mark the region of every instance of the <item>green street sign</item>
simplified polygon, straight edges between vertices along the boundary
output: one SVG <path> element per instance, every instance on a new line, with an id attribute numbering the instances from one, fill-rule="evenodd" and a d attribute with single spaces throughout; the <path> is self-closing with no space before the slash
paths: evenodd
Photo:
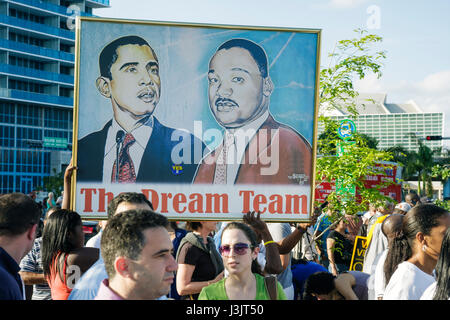
<path id="1" fill-rule="evenodd" d="M 61 148 L 66 149 L 68 145 L 68 141 L 67 138 L 46 137 L 45 137 L 44 136 L 43 142 L 44 140 L 44 147 L 55 148 Z"/>
<path id="2" fill-rule="evenodd" d="M 336 193 L 339 195 L 355 195 L 356 191 L 356 187 L 352 184 L 348 185 L 344 185 L 343 181 L 341 179 L 337 179 L 336 182 Z M 349 141 L 345 140 L 343 141 L 337 141 L 336 147 L 337 151 L 337 156 L 339 157 L 345 154 L 349 154 L 348 146 L 353 145 L 357 142 L 355 141 Z"/>
<path id="3" fill-rule="evenodd" d="M 337 181 L 336 179 L 336 193 L 340 195 L 355 195 L 356 191 L 356 189 L 355 185 L 344 185 L 342 181 L 343 180 L 338 179 Z"/>
<path id="4" fill-rule="evenodd" d="M 347 140 L 351 139 L 356 131 L 356 127 L 355 123 L 351 120 L 350 119 L 346 119 L 341 121 L 337 131 L 338 136 L 343 140 Z"/>
<path id="5" fill-rule="evenodd" d="M 348 150 L 348 146 L 353 145 L 357 142 L 355 141 L 337 141 L 336 147 L 337 151 L 337 155 L 340 156 L 349 152 Z"/>

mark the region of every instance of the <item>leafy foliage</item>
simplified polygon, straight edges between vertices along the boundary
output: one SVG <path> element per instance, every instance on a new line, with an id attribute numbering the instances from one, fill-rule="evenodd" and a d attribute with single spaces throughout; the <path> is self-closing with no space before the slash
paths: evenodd
<path id="1" fill-rule="evenodd" d="M 353 82 L 355 78 L 363 79 L 369 73 L 374 73 L 378 78 L 382 75 L 381 70 L 382 66 L 381 61 L 386 57 L 386 53 L 382 51 L 371 53 L 372 46 L 382 41 L 381 37 L 371 34 L 367 34 L 366 30 L 356 29 L 357 37 L 350 40 L 342 40 L 337 43 L 335 51 L 329 55 L 331 62 L 329 67 L 321 69 L 319 90 L 321 115 L 318 122 L 324 129 L 318 140 L 318 158 L 316 162 L 316 186 L 325 181 L 330 182 L 338 181 L 343 187 L 356 186 L 359 191 L 359 195 L 355 195 L 352 191 L 345 188 L 339 192 L 333 192 L 326 198 L 335 214 L 332 220 L 338 219 L 343 213 L 352 214 L 362 211 L 366 211 L 369 203 L 380 204 L 388 199 L 378 191 L 393 182 L 387 181 L 376 188 L 366 189 L 364 183 L 366 176 L 377 174 L 376 164 L 382 161 L 388 161 L 392 159 L 392 155 L 387 151 L 376 150 L 377 141 L 357 132 L 352 139 L 356 143 L 346 145 L 344 154 L 336 157 L 336 149 L 339 139 L 337 134 L 338 122 L 323 115 L 324 111 L 341 110 L 345 108 L 354 120 L 358 115 L 356 100 L 358 94 L 354 87 Z"/>

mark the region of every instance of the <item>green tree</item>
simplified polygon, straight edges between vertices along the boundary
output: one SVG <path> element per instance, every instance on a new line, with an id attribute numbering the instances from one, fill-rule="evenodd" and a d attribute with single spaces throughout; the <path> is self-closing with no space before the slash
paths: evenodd
<path id="1" fill-rule="evenodd" d="M 319 95 L 320 99 L 319 126 L 323 127 L 323 132 L 318 140 L 318 155 L 316 163 L 316 187 L 326 181 L 330 182 L 339 181 L 344 187 L 344 191 L 338 192 L 333 192 L 328 196 L 327 200 L 334 213 L 331 220 L 335 223 L 343 217 L 343 213 L 354 215 L 358 212 L 366 211 L 369 203 L 380 205 L 386 200 L 391 199 L 381 194 L 379 190 L 393 182 L 386 182 L 377 188 L 369 189 L 364 186 L 365 176 L 377 174 L 376 164 L 382 161 L 388 161 L 392 159 L 392 155 L 388 152 L 381 150 L 376 150 L 377 140 L 357 132 L 352 139 L 355 143 L 347 146 L 344 154 L 338 157 L 336 155 L 336 146 L 338 142 L 337 129 L 339 123 L 331 118 L 324 116 L 324 112 L 336 109 L 346 111 L 350 114 L 349 118 L 354 120 L 358 115 L 356 100 L 358 94 L 354 87 L 353 83 L 356 78 L 363 79 L 368 73 L 374 73 L 377 77 L 381 77 L 382 61 L 387 55 L 384 51 L 373 52 L 373 47 L 381 42 L 382 38 L 376 35 L 368 34 L 366 30 L 356 29 L 357 38 L 349 40 L 342 40 L 337 43 L 334 52 L 329 55 L 330 59 L 330 66 L 322 69 L 320 73 Z M 356 196 L 352 191 L 345 188 L 351 185 L 356 186 L 360 193 Z M 314 240 L 318 239 L 322 235 L 315 235 Z"/>
<path id="2" fill-rule="evenodd" d="M 56 173 L 56 169 L 53 169 L 53 175 L 45 177 L 44 178 L 43 180 L 44 184 L 44 190 L 48 191 L 49 192 L 53 192 L 55 196 L 55 200 L 60 196 L 64 186 L 63 181 L 64 183 L 64 172 Z"/>
<path id="3" fill-rule="evenodd" d="M 330 66 L 321 69 L 319 87 L 319 126 L 323 127 L 323 132 L 318 140 L 318 154 L 316 164 L 316 187 L 326 181 L 330 182 L 339 181 L 344 188 L 342 192 L 333 192 L 326 198 L 334 212 L 330 220 L 334 222 L 331 227 L 343 218 L 343 213 L 354 215 L 358 212 L 367 211 L 369 203 L 381 206 L 387 200 L 392 200 L 381 194 L 379 189 L 383 188 L 392 183 L 388 181 L 376 188 L 365 188 L 364 182 L 367 175 L 378 174 L 376 165 L 381 161 L 388 161 L 392 159 L 392 154 L 383 150 L 377 150 L 377 140 L 357 132 L 352 138 L 355 143 L 346 145 L 346 151 L 342 156 L 336 157 L 336 147 L 339 140 L 336 132 L 339 123 L 331 118 L 324 116 L 327 111 L 340 110 L 348 113 L 353 121 L 358 115 L 356 100 L 358 94 L 353 85 L 354 79 L 362 79 L 370 73 L 376 74 L 377 78 L 381 77 L 382 62 L 386 55 L 385 51 L 374 51 L 374 46 L 382 42 L 382 38 L 361 29 L 357 29 L 355 39 L 337 41 L 335 49 L 330 55 Z M 355 195 L 350 188 L 345 188 L 351 185 L 356 186 L 359 191 L 359 195 Z M 312 243 L 319 238 L 321 234 L 314 236 Z"/>
<path id="4" fill-rule="evenodd" d="M 417 152 L 413 151 L 408 153 L 408 165 L 411 169 L 416 171 L 416 173 L 418 184 L 418 194 L 422 196 L 425 195 L 431 199 L 433 195 L 432 184 L 432 169 L 435 163 L 434 158 L 439 152 L 438 150 L 433 150 L 429 147 L 425 145 L 421 139 L 417 137 L 414 133 L 410 133 L 411 138 L 415 140 L 418 144 L 418 148 Z"/>

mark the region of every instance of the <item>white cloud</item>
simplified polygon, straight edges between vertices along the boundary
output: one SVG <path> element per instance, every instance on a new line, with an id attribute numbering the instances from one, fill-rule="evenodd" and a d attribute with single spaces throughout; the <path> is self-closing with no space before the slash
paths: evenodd
<path id="1" fill-rule="evenodd" d="M 417 86 L 422 91 L 429 93 L 450 93 L 450 70 L 446 70 L 432 74 L 425 77 L 423 81 L 419 82 Z"/>
<path id="2" fill-rule="evenodd" d="M 364 79 L 360 80 L 360 79 L 355 80 L 354 85 L 356 91 L 364 93 L 387 93 L 387 89 L 384 84 L 381 77 L 379 80 L 376 75 L 372 73 L 367 75 Z"/>

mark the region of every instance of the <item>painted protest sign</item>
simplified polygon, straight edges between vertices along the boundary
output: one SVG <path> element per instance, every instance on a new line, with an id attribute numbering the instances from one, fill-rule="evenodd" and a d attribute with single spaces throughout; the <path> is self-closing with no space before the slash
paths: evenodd
<path id="1" fill-rule="evenodd" d="M 83 17 L 77 19 L 77 36 L 73 162 L 78 168 L 73 186 L 74 209 L 85 218 L 104 218 L 109 201 L 119 193 L 127 191 L 144 192 L 158 211 L 175 220 L 237 220 L 247 211 L 261 211 L 263 219 L 269 221 L 308 221 L 312 208 L 317 119 L 320 36 L 320 30 L 187 24 Z"/>

